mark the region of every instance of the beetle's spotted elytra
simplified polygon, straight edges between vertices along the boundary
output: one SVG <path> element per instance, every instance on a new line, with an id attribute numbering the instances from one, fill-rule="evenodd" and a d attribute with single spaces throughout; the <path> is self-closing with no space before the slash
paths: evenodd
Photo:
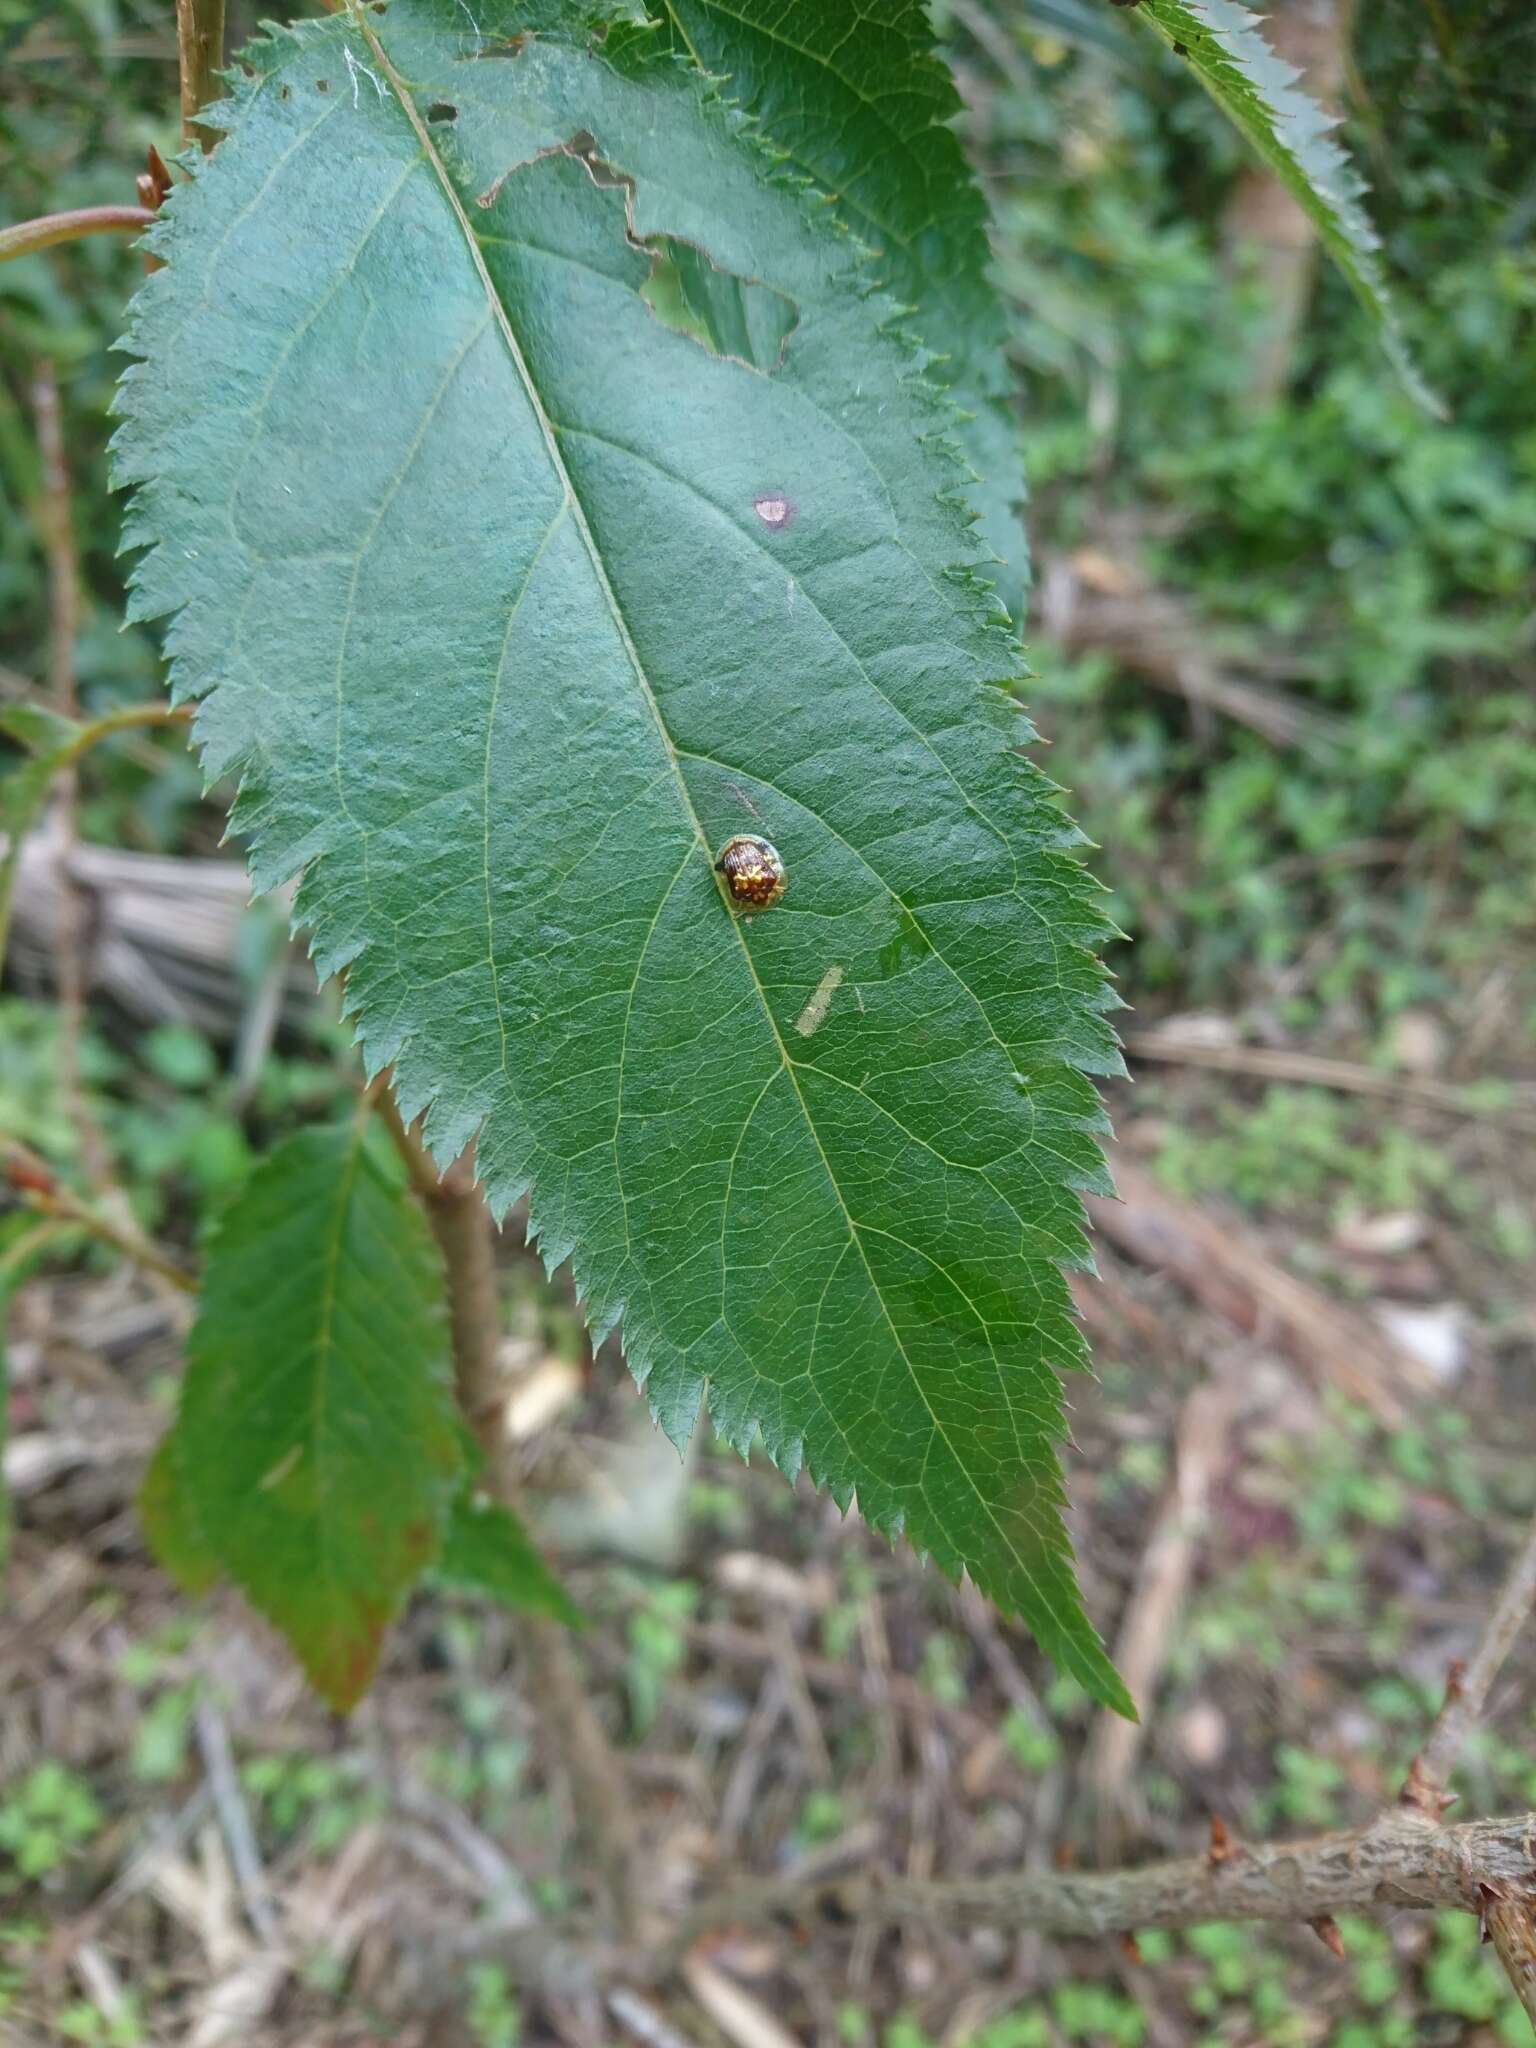
<path id="1" fill-rule="evenodd" d="M 787 878 L 783 860 L 773 844 L 761 836 L 750 834 L 735 834 L 726 841 L 716 857 L 715 868 L 722 877 L 732 902 L 742 910 L 763 910 L 775 905 L 784 894 Z"/>

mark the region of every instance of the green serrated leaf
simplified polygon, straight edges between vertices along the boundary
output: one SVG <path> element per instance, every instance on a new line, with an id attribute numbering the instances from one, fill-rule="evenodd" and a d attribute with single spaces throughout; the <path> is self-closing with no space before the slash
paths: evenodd
<path id="1" fill-rule="evenodd" d="M 1435 417 L 1446 417 L 1443 405 L 1424 383 L 1411 359 L 1390 298 L 1380 258 L 1380 242 L 1361 203 L 1366 186 L 1331 133 L 1336 123 L 1298 84 L 1298 73 L 1265 43 L 1257 16 L 1237 0 L 1138 0 L 1133 11 L 1189 64 L 1199 81 L 1312 219 L 1324 244 L 1375 323 L 1390 360 L 1411 396 Z"/>
<path id="2" fill-rule="evenodd" d="M 680 43 L 706 71 L 720 75 L 790 165 L 833 198 L 842 219 L 879 256 L 878 273 L 892 296 L 910 308 L 913 327 L 937 359 L 929 368 L 967 415 L 955 429 L 978 480 L 972 488 L 1000 594 L 1016 622 L 1022 618 L 1028 589 L 1027 546 L 1021 514 L 1024 480 L 1002 304 L 989 278 L 988 208 L 951 125 L 962 104 L 951 74 L 937 53 L 923 0 L 881 0 L 879 5 L 842 10 L 819 0 L 658 0 Z"/>
<path id="3" fill-rule="evenodd" d="M 187 1593 L 196 1597 L 211 1588 L 220 1575 L 219 1560 L 199 1526 L 177 1472 L 175 1434 L 173 1429 L 163 1436 L 145 1468 L 137 1503 L 141 1525 L 153 1555 L 170 1577 Z"/>
<path id="4" fill-rule="evenodd" d="M 289 1138 L 259 1165 L 211 1238 L 168 1470 L 151 1468 L 147 1502 L 152 1534 L 174 1572 L 189 1564 L 200 1578 L 210 1554 L 290 1642 L 317 1690 L 340 1711 L 356 1703 L 373 1676 L 386 1626 L 411 1586 L 436 1557 L 463 1460 L 451 1383 L 440 1271 L 424 1220 L 399 1178 L 374 1157 L 356 1123 Z"/>
<path id="5" fill-rule="evenodd" d="M 508 1508 L 469 1491 L 462 1492 L 453 1503 L 435 1576 L 452 1587 L 485 1593 L 514 1610 L 539 1614 L 576 1628 L 585 1626 L 585 1617 L 555 1575 L 519 1519 Z"/>
<path id="6" fill-rule="evenodd" d="M 704 1397 L 725 1435 L 812 1475 L 1000 1600 L 1102 1699 L 1129 1704 L 1081 1608 L 1061 1515 L 1059 1368 L 1082 1360 L 1061 1265 L 1088 1259 L 1078 1189 L 1105 1185 L 1091 1072 L 1116 1069 L 1108 987 L 1091 950 L 1107 927 L 1049 783 L 1016 752 L 1031 735 L 1008 692 L 1017 659 L 977 569 L 947 401 L 930 386 L 827 206 L 767 160 L 747 117 L 720 104 L 693 67 L 635 45 L 536 38 L 491 62 L 445 0 L 395 0 L 252 45 L 220 147 L 171 197 L 150 238 L 163 263 L 136 300 L 117 449 L 121 480 L 136 483 L 137 613 L 168 613 L 176 692 L 202 696 L 197 727 L 209 776 L 234 775 L 258 889 L 304 870 L 297 904 L 323 974 L 347 966 L 347 996 L 371 1070 L 393 1061 L 400 1103 L 445 1160 L 470 1140 L 497 1211 L 525 1192 L 547 1261 L 569 1261 L 596 1332 L 622 1324 L 629 1362 L 673 1437 L 686 1437 Z M 771 372 L 720 355 L 656 317 L 644 294 L 655 250 L 681 242 L 794 307 L 794 325 Z M 789 869 L 783 904 L 756 918 L 733 910 L 711 863 L 738 831 L 768 834 Z"/>

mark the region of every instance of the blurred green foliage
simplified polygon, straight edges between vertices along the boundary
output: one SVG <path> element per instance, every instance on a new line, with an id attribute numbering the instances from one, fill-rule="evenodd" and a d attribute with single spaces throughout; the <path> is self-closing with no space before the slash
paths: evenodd
<path id="1" fill-rule="evenodd" d="M 1141 1964 L 1155 1975 L 1165 2033 L 1182 2003 L 1188 2014 L 1187 2040 L 1201 2048 L 1415 2048 L 1422 2042 L 1460 2040 L 1457 2020 L 1482 2023 L 1492 2030 L 1477 2039 L 1512 2047 L 1529 2038 L 1529 2026 L 1507 1984 L 1478 1954 L 1478 1922 L 1466 1914 L 1435 1915 L 1422 1946 L 1421 1985 L 1388 1930 L 1371 1920 L 1348 1915 L 1339 1923 L 1347 1960 L 1336 1984 L 1298 2001 L 1294 1955 L 1301 1936 L 1252 1925 L 1208 1923 L 1174 1935 L 1152 1930 L 1137 1937 Z M 1123 1988 L 1103 1978 L 1068 1979 L 1055 1986 L 1048 1999 L 1019 2006 L 954 2039 L 958 2048 L 1048 2048 L 1063 2040 L 1090 2048 L 1135 2048 L 1152 2037 L 1145 2010 Z M 849 2001 L 837 2011 L 838 2037 L 853 2048 L 936 2048 L 937 2036 L 909 2014 L 879 2028 L 865 2007 Z"/>
<path id="2" fill-rule="evenodd" d="M 1358 1031 L 1407 1003 L 1448 999 L 1530 944 L 1529 846 L 1536 823 L 1536 673 L 1531 601 L 1536 582 L 1536 239 L 1536 156 L 1516 74 L 1536 53 L 1529 10 L 1491 2 L 1469 10 L 1357 9 L 1346 139 L 1366 169 L 1416 355 L 1454 417 L 1437 425 L 1396 386 L 1341 281 L 1323 268 L 1284 398 L 1253 412 L 1243 393 L 1264 299 L 1224 258 L 1221 215 L 1239 162 L 1234 138 L 1191 81 L 1142 38 L 1067 40 L 1025 9 L 1007 79 L 978 46 L 966 56 L 988 83 L 972 126 L 998 195 L 1000 269 L 1015 309 L 1014 345 L 1025 387 L 1037 558 L 1090 546 L 1138 565 L 1187 604 L 1205 651 L 1326 722 L 1313 745 L 1285 747 L 1187 704 L 1100 655 L 1067 659 L 1036 634 L 1034 698 L 1075 809 L 1103 848 L 1098 863 L 1135 950 L 1119 964 L 1139 994 L 1189 1001 L 1264 999 L 1294 1026 L 1329 1016 Z"/>
<path id="3" fill-rule="evenodd" d="M 55 1873 L 96 1834 L 104 1819 L 88 1781 L 56 1759 L 44 1759 L 0 1798 L 0 1856 L 18 1879 L 41 1879 Z"/>
<path id="4" fill-rule="evenodd" d="M 121 507 L 107 491 L 108 406 L 120 364 L 111 351 L 142 263 L 125 235 L 98 235 L 0 266 L 0 662 L 30 681 L 42 675 L 47 628 L 45 579 L 29 515 L 39 486 L 30 386 L 39 359 L 52 360 L 60 381 L 86 601 L 77 655 L 83 699 L 93 709 L 142 698 L 158 688 L 158 638 L 144 627 L 122 630 Z M 134 182 L 151 143 L 168 155 L 178 147 L 174 21 L 156 0 L 73 0 L 45 10 L 29 0 L 0 0 L 0 221 L 89 205 L 135 203 Z M 116 748 L 93 773 L 93 793 L 107 782 L 150 806 L 150 823 L 170 831 L 197 791 L 198 779 L 179 737 Z M 143 833 L 112 819 L 131 845 Z"/>

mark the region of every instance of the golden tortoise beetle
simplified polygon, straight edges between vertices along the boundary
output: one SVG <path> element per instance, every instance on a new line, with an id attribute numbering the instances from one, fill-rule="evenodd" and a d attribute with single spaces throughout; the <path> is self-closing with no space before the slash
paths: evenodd
<path id="1" fill-rule="evenodd" d="M 733 903 L 743 910 L 763 910 L 777 903 L 784 893 L 787 877 L 782 857 L 770 841 L 755 834 L 736 834 L 726 840 L 716 857 L 715 868 L 722 877 Z"/>

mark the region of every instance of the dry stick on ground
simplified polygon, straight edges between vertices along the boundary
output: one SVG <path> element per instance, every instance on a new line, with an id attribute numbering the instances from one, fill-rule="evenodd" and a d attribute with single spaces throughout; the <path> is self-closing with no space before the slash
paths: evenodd
<path id="1" fill-rule="evenodd" d="M 1358 1311 L 1330 1298 L 1276 1264 L 1248 1234 L 1166 1190 L 1116 1148 L 1111 1164 L 1121 1200 L 1092 1196 L 1087 1203 L 1095 1228 L 1138 1262 L 1164 1270 L 1198 1300 L 1239 1329 L 1272 1340 L 1304 1370 L 1364 1405 L 1386 1427 L 1399 1427 L 1405 1418 L 1402 1396 L 1432 1393 L 1433 1383 L 1426 1367 Z"/>
<path id="2" fill-rule="evenodd" d="M 494 1258 L 494 1228 L 467 1155 L 441 1173 L 414 1130 L 405 1125 L 386 1081 L 374 1098 L 427 1212 L 446 1269 L 455 1373 L 460 1407 L 483 1452 L 485 1489 L 514 1512 L 519 1510 L 519 1484 L 504 1423 L 505 1399 L 498 1362 L 501 1322 Z M 541 1734 L 560 1748 L 582 1829 L 597 1860 L 606 1903 L 623 1933 L 632 1934 L 637 1901 L 637 1862 L 632 1810 L 621 1764 L 591 1704 L 588 1687 L 566 1628 L 551 1619 L 517 1616 L 519 1641 L 526 1660 L 530 1694 Z"/>
<path id="3" fill-rule="evenodd" d="M 242 863 L 134 853 L 88 841 L 80 843 L 71 861 L 70 876 L 91 900 L 92 942 L 86 961 L 91 996 L 107 998 L 137 1024 L 189 1023 L 213 1039 L 237 1041 L 250 1013 L 250 1000 L 236 966 L 239 936 L 252 914 L 250 882 Z M 51 976 L 57 907 L 50 825 L 27 835 L 20 849 L 8 953 L 24 986 L 39 987 Z M 285 1021 L 303 1024 L 322 1001 L 309 962 L 292 949 L 282 1011 Z M 257 915 L 287 924 L 292 892 L 285 888 L 264 899 Z M 170 720 L 114 714 L 115 724 L 169 724 Z"/>
<path id="4" fill-rule="evenodd" d="M 1133 564 L 1109 557 L 1096 549 L 1081 549 L 1071 556 L 1048 557 L 1039 580 L 1036 612 L 1043 631 L 1067 653 L 1103 652 L 1155 687 L 1184 696 L 1194 711 L 1215 711 L 1254 730 L 1277 746 L 1297 746 L 1314 753 L 1327 746 L 1338 728 L 1324 713 L 1279 691 L 1236 679 L 1222 671 L 1210 657 L 1211 632 L 1191 606 L 1176 594 L 1155 589 Z"/>
<path id="5" fill-rule="evenodd" d="M 799 1668 L 812 1690 L 861 1699 L 876 1716 L 887 1703 L 914 1717 L 931 1713 L 968 1743 L 981 1742 L 992 1732 L 984 1717 L 940 1701 L 919 1681 L 904 1673 L 859 1668 L 801 1650 L 798 1657 Z M 770 1636 L 729 1623 L 685 1622 L 682 1629 L 688 1640 L 708 1654 L 721 1659 L 777 1667 L 779 1648 Z"/>
<path id="6" fill-rule="evenodd" d="M 1288 1049 L 1203 1044 L 1172 1032 L 1129 1032 L 1123 1041 L 1131 1058 L 1191 1066 L 1372 1096 L 1459 1116 L 1484 1120 L 1527 1132 L 1536 1131 L 1536 1109 L 1518 1100 L 1493 1108 L 1470 1087 L 1377 1070 L 1354 1063 Z M 1528 1084 L 1508 1084 L 1529 1093 Z"/>
<path id="7" fill-rule="evenodd" d="M 1119 1845 L 1130 1800 L 1133 1773 L 1145 1739 L 1159 1677 L 1176 1634 L 1189 1583 L 1196 1546 L 1204 1530 L 1212 1487 L 1226 1452 L 1235 1394 L 1229 1379 L 1218 1374 L 1198 1384 L 1185 1403 L 1177 1431 L 1174 1478 L 1150 1532 L 1115 1651 L 1115 1662 L 1144 1719 L 1134 1722 L 1105 1710 L 1099 1716 L 1086 1758 L 1086 1779 L 1097 1811 L 1100 1855 L 1107 1859 Z"/>

